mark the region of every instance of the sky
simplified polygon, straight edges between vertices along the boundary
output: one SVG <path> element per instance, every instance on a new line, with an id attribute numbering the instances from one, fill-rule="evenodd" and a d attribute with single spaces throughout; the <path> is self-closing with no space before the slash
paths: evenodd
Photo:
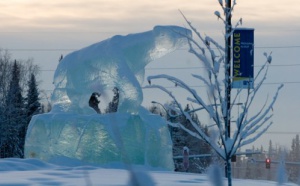
<path id="1" fill-rule="evenodd" d="M 64 160 L 64 165 L 58 165 L 47 163 L 34 159 L 20 159 L 8 158 L 0 160 L 1 168 L 1 176 L 0 185 L 16 185 L 20 186 L 49 185 L 62 185 L 66 186 L 70 185 L 74 186 L 78 185 L 111 186 L 119 185 L 120 186 L 132 185 L 130 181 L 130 173 L 128 170 L 131 170 L 139 181 L 141 183 L 146 186 L 151 186 L 155 185 L 160 186 L 194 186 L 198 185 L 205 186 L 211 186 L 210 177 L 211 174 L 197 174 L 150 169 L 142 166 L 133 166 L 129 169 L 121 169 L 117 166 L 103 167 L 92 165 L 82 165 L 69 160 Z M 278 184 L 272 181 L 258 180 L 253 180 L 233 179 L 233 185 L 237 185 L 250 186 L 254 185 L 267 186 L 274 186 Z M 283 186 L 296 186 L 296 184 L 290 183 L 284 183 Z M 223 184 L 226 185 L 227 180 L 223 178 Z"/>
<path id="2" fill-rule="evenodd" d="M 32 58 L 41 68 L 40 79 L 40 89 L 50 95 L 53 89 L 52 80 L 60 55 L 66 55 L 73 51 L 116 35 L 123 35 L 151 30 L 155 25 L 175 25 L 188 27 L 178 10 L 180 9 L 200 32 L 215 38 L 222 44 L 224 31 L 222 23 L 213 15 L 216 10 L 221 11 L 217 0 L 166 0 L 162 1 L 138 0 L 63 0 L 42 1 L 38 0 L 0 0 L 0 48 L 9 50 L 13 58 L 20 59 Z M 255 28 L 255 71 L 265 62 L 263 52 L 272 53 L 273 60 L 269 70 L 268 77 L 257 100 L 257 108 L 266 100 L 267 96 L 271 99 L 280 83 L 284 85 L 274 109 L 273 126 L 254 145 L 258 148 L 261 144 L 267 148 L 270 139 L 274 145 L 290 148 L 292 139 L 300 132 L 300 114 L 300 93 L 300 79 L 298 75 L 300 71 L 300 62 L 298 61 L 300 49 L 300 3 L 296 0 L 288 0 L 284 1 L 274 0 L 255 0 L 251 1 L 237 0 L 237 4 L 233 13 L 233 24 L 242 17 L 244 27 Z M 150 64 L 146 70 L 146 75 L 167 74 L 178 75 L 192 85 L 197 83 L 189 77 L 191 73 L 204 73 L 199 62 L 183 48 Z M 149 107 L 152 100 L 163 102 L 169 99 L 158 91 L 153 89 L 144 92 L 144 105 Z M 179 92 L 180 97 L 186 96 L 177 89 L 171 88 L 175 92 Z M 204 122 L 209 123 L 208 119 L 204 117 Z M 204 88 L 200 86 L 197 90 Z"/>

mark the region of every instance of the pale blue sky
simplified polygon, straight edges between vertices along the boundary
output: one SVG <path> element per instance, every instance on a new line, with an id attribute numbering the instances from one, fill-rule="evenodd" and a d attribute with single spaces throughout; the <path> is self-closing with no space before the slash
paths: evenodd
<path id="1" fill-rule="evenodd" d="M 156 25 L 172 25 L 187 26 L 177 9 L 180 9 L 199 31 L 216 38 L 222 44 L 223 26 L 214 15 L 215 10 L 220 10 L 217 0 L 166 0 L 162 1 L 118 0 L 54 0 L 50 1 L 30 0 L 0 0 L 0 41 L 0 47 L 4 49 L 11 49 L 11 53 L 14 58 L 21 59 L 33 58 L 35 62 L 41 66 L 42 71 L 40 75 L 42 81 L 41 88 L 45 90 L 53 90 L 52 82 L 53 74 L 61 54 L 65 55 L 76 49 L 78 49 L 118 34 L 122 35 L 150 30 Z M 284 82 L 285 86 L 274 109 L 274 124 L 269 130 L 255 145 L 260 144 L 266 145 L 271 138 L 275 144 L 284 145 L 290 149 L 291 138 L 300 133 L 300 101 L 299 97 L 300 93 L 300 63 L 298 59 L 300 51 L 300 4 L 298 0 L 288 0 L 284 1 L 274 0 L 255 0 L 251 1 L 237 0 L 237 5 L 234 12 L 233 21 L 243 17 L 243 26 L 255 28 L 255 65 L 261 65 L 264 61 L 263 52 L 273 52 L 273 60 L 267 81 L 269 84 L 264 85 L 259 102 L 263 102 L 267 94 L 272 96 L 279 82 Z M 172 70 L 168 69 L 158 70 L 153 68 L 164 68 L 200 66 L 192 56 L 181 50 L 150 64 L 146 74 L 157 74 L 162 73 L 190 75 L 191 71 L 187 70 Z M 151 93 L 145 91 L 145 104 L 150 104 L 151 100 L 156 99 L 159 92 L 151 89 Z M 192 73 L 201 73 L 201 69 L 197 71 Z"/>

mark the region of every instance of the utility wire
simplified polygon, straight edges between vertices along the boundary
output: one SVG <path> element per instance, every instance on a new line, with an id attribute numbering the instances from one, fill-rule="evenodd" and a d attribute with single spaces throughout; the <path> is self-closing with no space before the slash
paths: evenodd
<path id="1" fill-rule="evenodd" d="M 193 67 L 154 67 L 146 68 L 146 70 L 191 70 L 200 69 L 204 69 L 207 67 L 201 67 L 195 66 Z M 268 67 L 285 67 L 300 66 L 300 64 L 284 64 L 280 65 L 271 65 Z M 53 69 L 42 69 L 44 70 L 39 70 L 42 71 L 56 71 Z M 260 65 L 256 65 L 253 67 L 261 67 Z"/>
<path id="2" fill-rule="evenodd" d="M 293 81 L 288 82 L 275 82 L 263 83 L 263 85 L 276 85 L 285 84 L 283 85 L 290 84 L 300 84 L 300 81 Z M 190 86 L 188 87 L 195 88 L 208 87 L 205 85 L 193 85 L 195 86 Z M 180 87 L 172 86 L 164 86 L 164 88 L 171 89 L 179 88 Z"/>
<path id="3" fill-rule="evenodd" d="M 271 132 L 266 131 L 265 134 L 287 134 L 285 135 L 294 134 L 300 134 L 300 130 L 299 132 L 288 131 L 284 132 L 278 131 L 269 131 Z"/>
<path id="4" fill-rule="evenodd" d="M 201 67 L 195 66 L 193 67 L 156 67 L 146 68 L 146 70 L 183 70 L 198 69 L 204 69 L 207 67 Z M 273 65 L 273 64 L 268 67 L 283 67 L 296 66 L 300 66 L 300 64 L 282 64 L 278 65 L 280 64 L 276 65 L 277 64 Z M 261 67 L 263 66 L 261 65 L 255 65 L 254 67 L 256 68 Z"/>
<path id="5" fill-rule="evenodd" d="M 288 84 L 300 84 L 300 81 L 296 81 L 292 82 L 275 82 L 263 83 L 263 85 L 273 85 Z M 189 87 L 193 88 L 197 88 L 208 87 L 205 85 L 193 85 L 195 86 L 189 86 Z M 171 89 L 175 89 L 180 87 L 172 86 L 164 86 L 164 88 Z M 54 90 L 42 90 L 47 92 L 51 92 Z"/>
<path id="6" fill-rule="evenodd" d="M 58 49 L 60 48 L 56 49 L 55 48 L 51 49 L 46 49 L 48 48 L 44 49 L 32 48 L 27 49 L 23 48 L 11 48 L 6 50 L 13 51 L 34 51 L 38 52 L 53 51 L 73 51 L 78 50 L 80 49 L 68 48 L 64 48 Z M 256 46 L 253 48 L 262 49 L 277 49 L 275 48 L 282 49 L 299 48 L 300 48 L 300 45 L 292 45 L 290 46 Z M 179 50 L 189 50 L 186 48 L 179 48 L 181 49 L 176 49 Z"/>

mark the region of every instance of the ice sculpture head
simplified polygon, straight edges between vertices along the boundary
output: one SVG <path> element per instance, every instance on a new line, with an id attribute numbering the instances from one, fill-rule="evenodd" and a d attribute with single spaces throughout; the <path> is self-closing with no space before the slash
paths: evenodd
<path id="1" fill-rule="evenodd" d="M 55 88 L 51 99 L 53 107 L 52 112 L 94 113 L 94 110 L 90 108 L 88 102 L 92 93 L 97 92 L 101 93 L 105 90 L 111 90 L 116 86 L 119 90 L 119 103 L 118 112 L 133 112 L 137 111 L 141 104 L 143 99 L 141 84 L 144 79 L 145 68 L 147 64 L 183 46 L 187 41 L 186 36 L 191 37 L 191 31 L 182 27 L 174 26 L 156 26 L 153 30 L 141 33 L 131 34 L 124 36 L 116 36 L 92 45 L 69 54 L 59 63 L 54 76 L 54 82 Z"/>
<path id="2" fill-rule="evenodd" d="M 175 26 L 168 26 L 170 27 L 162 26 L 155 26 L 153 30 L 155 37 L 155 46 L 151 52 L 150 50 L 150 56 L 152 60 L 154 60 L 161 57 L 170 52 L 171 52 L 185 44 L 186 44 L 187 41 L 186 36 L 191 37 L 191 31 L 187 29 L 181 27 Z"/>

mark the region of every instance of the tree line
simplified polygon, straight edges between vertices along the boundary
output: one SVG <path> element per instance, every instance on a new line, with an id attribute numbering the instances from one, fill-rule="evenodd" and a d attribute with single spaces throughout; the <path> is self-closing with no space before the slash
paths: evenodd
<path id="1" fill-rule="evenodd" d="M 274 146 L 271 140 L 269 142 L 269 146 L 266 150 L 262 146 L 258 148 L 253 146 L 251 151 L 256 152 L 261 152 L 258 154 L 254 154 L 248 157 L 244 155 L 236 156 L 236 161 L 233 162 L 233 178 L 271 180 L 276 181 L 278 177 L 279 162 L 297 162 L 294 164 L 286 164 L 285 168 L 286 180 L 300 184 L 300 144 L 299 133 L 292 140 L 290 149 L 284 148 L 280 146 Z M 200 158 L 190 158 L 190 163 L 189 172 L 200 173 L 206 172 L 211 163 L 222 162 L 220 158 L 215 154 L 213 152 L 210 146 L 203 140 L 199 140 L 180 128 L 169 126 L 169 129 L 173 145 L 173 157 L 182 156 L 183 148 L 186 145 L 190 150 L 190 155 L 212 154 L 210 157 Z M 166 105 L 172 105 L 172 103 L 166 103 L 166 104 L 158 106 L 160 104 L 154 104 L 148 109 L 151 113 L 159 115 L 173 123 L 180 123 L 187 128 L 191 130 L 195 130 L 191 125 L 191 123 L 182 115 L 178 115 L 172 116 L 172 110 Z M 190 106 L 186 105 L 184 112 L 189 112 L 194 122 L 202 128 L 205 133 L 212 136 L 208 126 L 202 125 L 196 113 L 192 112 Z M 184 171 L 182 164 L 183 164 L 182 159 L 174 159 L 174 164 L 177 171 Z M 271 169 L 267 169 L 265 162 L 266 158 L 271 158 Z M 220 164 L 221 167 L 225 165 Z M 237 151 L 240 152 L 241 148 Z"/>
<path id="2" fill-rule="evenodd" d="M 284 174 L 286 181 L 292 182 L 300 184 L 300 146 L 299 133 L 292 140 L 291 145 L 289 149 L 273 144 L 271 140 L 269 141 L 269 145 L 267 149 L 265 149 L 261 146 L 262 147 L 255 147 L 253 146 L 251 150 L 261 152 L 261 154 L 255 154 L 250 157 L 240 156 L 237 157 L 237 161 L 233 165 L 233 177 L 238 178 L 246 179 L 265 180 L 270 180 L 277 181 L 278 177 L 278 173 Z M 270 169 L 266 169 L 266 158 L 269 158 L 271 162 Z M 285 171 L 279 171 L 281 162 L 283 163 Z"/>
<path id="3" fill-rule="evenodd" d="M 24 158 L 24 147 L 27 128 L 32 116 L 42 112 L 42 106 L 39 99 L 38 82 L 37 84 L 36 76 L 39 71 L 39 67 L 33 64 L 32 59 L 24 60 L 13 60 L 9 52 L 0 50 L 0 131 L 1 129 L 0 138 L 0 157 L 3 158 L 13 157 Z"/>
<path id="4" fill-rule="evenodd" d="M 172 152 L 173 150 L 173 157 L 183 156 L 183 148 L 188 146 L 189 151 L 189 155 L 197 155 L 210 154 L 212 153 L 210 145 L 203 140 L 199 140 L 199 139 L 191 135 L 187 132 L 178 127 L 174 127 L 169 125 L 169 129 L 171 138 L 173 145 Z M 183 166 L 183 158 L 178 158 L 174 159 L 174 163 L 175 171 L 183 172 L 204 173 L 209 166 L 212 161 L 213 156 L 206 156 L 208 157 L 194 158 L 189 158 L 189 167 L 186 171 Z M 153 105 L 148 109 L 152 114 L 157 114 L 163 117 L 168 121 L 175 123 L 180 123 L 187 128 L 195 132 L 195 129 L 187 118 L 183 115 L 172 115 L 173 110 L 168 107 L 162 107 L 163 105 L 159 106 Z M 189 112 L 192 119 L 198 126 L 204 130 L 207 135 L 209 135 L 209 131 L 207 126 L 202 124 L 199 119 L 196 113 L 192 112 L 189 104 L 187 104 L 184 110 L 185 112 Z M 167 103 L 164 105 L 172 105 L 172 103 Z"/>
<path id="5" fill-rule="evenodd" d="M 113 95 L 114 94 L 112 99 L 104 110 L 104 112 L 102 112 L 99 106 L 100 102 L 100 99 L 101 93 L 97 92 L 92 93 L 92 94 L 89 100 L 89 106 L 95 110 L 98 114 L 107 113 L 112 113 L 117 112 L 118 108 L 119 100 L 119 89 L 116 87 L 114 87 L 112 91 L 113 91 Z"/>
<path id="6" fill-rule="evenodd" d="M 0 138 L 0 158 L 6 158 L 11 157 L 24 158 L 24 148 L 27 129 L 33 115 L 40 114 L 40 113 L 49 112 L 51 108 L 51 104 L 45 105 L 40 102 L 40 94 L 36 77 L 40 71 L 38 65 L 33 64 L 33 59 L 23 60 L 14 60 L 8 51 L 0 49 L 0 131 L 1 129 Z M 119 99 L 119 91 L 116 86 L 113 90 L 114 95 L 111 101 L 105 109 L 103 113 L 110 113 L 117 112 Z M 101 94 L 96 92 L 90 96 L 89 104 L 97 113 L 101 114 L 102 112 L 98 106 L 100 102 L 99 98 Z"/>

